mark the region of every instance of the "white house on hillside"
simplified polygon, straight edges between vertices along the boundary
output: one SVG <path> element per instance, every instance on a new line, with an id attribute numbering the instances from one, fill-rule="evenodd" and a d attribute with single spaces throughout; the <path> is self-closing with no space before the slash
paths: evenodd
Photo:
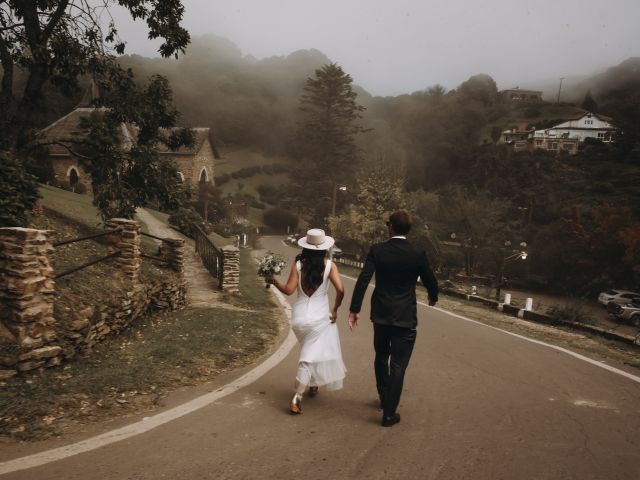
<path id="1" fill-rule="evenodd" d="M 615 128 L 610 122 L 611 118 L 600 115 L 587 112 L 576 118 L 544 130 L 536 130 L 534 134 L 534 139 L 574 139 L 581 143 L 588 138 L 596 139 L 607 143 L 612 141 Z"/>

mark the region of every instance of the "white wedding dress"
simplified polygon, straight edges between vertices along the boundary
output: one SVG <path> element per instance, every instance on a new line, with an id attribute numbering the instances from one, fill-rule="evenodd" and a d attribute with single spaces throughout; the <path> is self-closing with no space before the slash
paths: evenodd
<path id="1" fill-rule="evenodd" d="M 322 387 L 328 390 L 334 390 L 341 389 L 346 370 L 342 357 L 337 325 L 330 320 L 329 298 L 328 294 L 329 286 L 330 261 L 327 259 L 322 283 L 310 297 L 303 290 L 301 284 L 301 262 L 295 262 L 298 273 L 298 296 L 292 308 L 292 328 L 301 346 L 300 355 L 296 380 L 303 385 Z"/>

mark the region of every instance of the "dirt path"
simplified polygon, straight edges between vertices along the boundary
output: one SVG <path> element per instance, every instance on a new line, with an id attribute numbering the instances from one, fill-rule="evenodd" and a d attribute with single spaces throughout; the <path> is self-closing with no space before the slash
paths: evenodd
<path id="1" fill-rule="evenodd" d="M 222 293 L 218 289 L 218 280 L 212 277 L 208 271 L 203 265 L 198 255 L 195 251 L 193 241 L 168 226 L 156 218 L 146 210 L 139 208 L 137 211 L 137 215 L 140 221 L 147 225 L 149 233 L 160 237 L 181 239 L 185 239 L 185 276 L 187 283 L 187 296 L 190 306 L 198 308 L 211 307 L 225 307 L 234 308 L 224 302 L 222 298 Z"/>

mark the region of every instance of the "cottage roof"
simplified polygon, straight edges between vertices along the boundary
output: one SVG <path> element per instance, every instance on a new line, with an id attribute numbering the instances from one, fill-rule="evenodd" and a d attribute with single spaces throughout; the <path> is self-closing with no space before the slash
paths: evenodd
<path id="1" fill-rule="evenodd" d="M 107 108 L 85 107 L 79 107 L 54 122 L 39 132 L 39 140 L 43 143 L 57 142 L 64 143 L 68 143 L 70 139 L 82 138 L 85 134 L 81 127 L 81 120 L 88 117 L 94 113 L 100 114 L 106 112 Z M 49 154 L 57 156 L 70 156 L 69 151 L 64 146 L 57 144 L 49 144 Z"/>
<path id="2" fill-rule="evenodd" d="M 63 144 L 67 144 L 73 148 L 69 140 L 74 139 L 80 139 L 87 133 L 81 129 L 81 122 L 83 118 L 88 118 L 91 114 L 96 113 L 100 114 L 109 110 L 103 107 L 99 108 L 93 107 L 78 107 L 39 132 L 39 138 L 42 143 L 48 144 L 49 148 L 49 154 L 55 156 L 70 156 L 70 151 L 61 144 L 51 143 L 54 142 L 59 142 Z M 194 155 L 198 153 L 207 139 L 210 141 L 214 154 L 215 158 L 219 158 L 217 150 L 211 136 L 210 128 L 205 128 L 200 127 L 191 129 L 195 132 L 195 139 L 194 146 L 190 148 L 182 147 L 177 151 L 173 152 L 163 145 L 158 148 L 159 153 L 165 154 L 182 155 Z M 137 129 L 134 125 L 122 123 L 121 128 L 122 133 L 120 137 L 122 142 L 130 145 L 132 141 L 137 135 Z"/>
<path id="3" fill-rule="evenodd" d="M 194 143 L 193 147 L 188 147 L 182 146 L 176 151 L 171 151 L 164 145 L 159 146 L 158 151 L 163 154 L 192 155 L 194 155 L 198 153 L 207 139 L 208 139 L 214 151 L 215 158 L 219 158 L 213 140 L 212 141 L 211 129 L 206 127 L 197 127 L 192 129 L 195 135 Z M 178 127 L 171 129 L 165 129 L 164 133 L 168 135 L 174 130 L 178 130 Z"/>
<path id="4" fill-rule="evenodd" d="M 584 112 L 579 112 L 577 113 L 572 117 L 567 118 L 568 121 L 573 121 L 581 119 L 586 116 L 590 115 L 597 118 L 602 121 L 606 122 L 610 122 L 613 120 L 612 117 L 610 117 L 600 114 L 583 111 Z"/>

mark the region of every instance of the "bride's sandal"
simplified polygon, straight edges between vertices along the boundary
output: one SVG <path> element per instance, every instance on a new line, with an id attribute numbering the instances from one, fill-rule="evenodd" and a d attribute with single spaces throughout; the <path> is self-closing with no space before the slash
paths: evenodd
<path id="1" fill-rule="evenodd" d="M 309 389 L 309 394 L 308 392 L 309 397 L 313 398 L 314 397 L 318 394 L 318 390 L 319 390 L 317 386 L 311 386 Z"/>
<path id="2" fill-rule="evenodd" d="M 296 392 L 292 398 L 290 404 L 290 414 L 294 415 L 303 413 L 302 412 L 301 401 L 302 397 L 298 394 Z"/>

